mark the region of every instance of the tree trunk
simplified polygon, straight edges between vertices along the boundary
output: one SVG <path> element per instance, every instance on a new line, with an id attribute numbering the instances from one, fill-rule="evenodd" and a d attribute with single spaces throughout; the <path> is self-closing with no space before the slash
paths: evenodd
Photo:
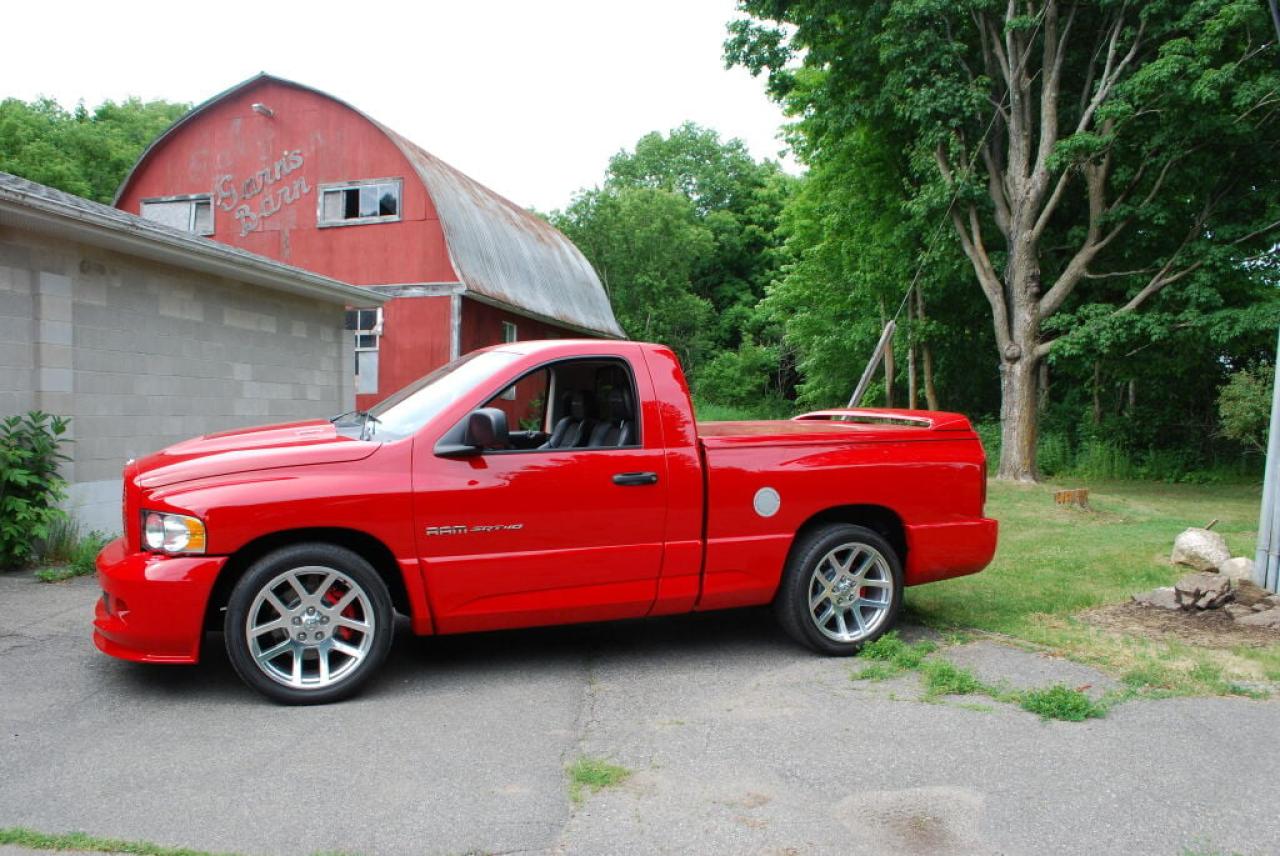
<path id="1" fill-rule="evenodd" d="M 925 395 L 928 410 L 940 410 L 934 378 L 932 352 L 926 340 L 921 342 L 922 370 Z M 922 324 L 926 320 L 925 307 L 921 290 L 917 286 L 916 291 L 916 317 Z"/>
<path id="2" fill-rule="evenodd" d="M 1011 361 L 1007 360 L 1001 364 L 1001 389 L 1002 395 L 1001 418 L 1001 453 L 997 477 L 1002 480 L 1022 482 L 1035 482 L 1039 478 L 1035 463 L 1038 425 L 1037 413 L 1038 361 L 1025 358 Z"/>
<path id="3" fill-rule="evenodd" d="M 914 323 L 914 307 L 908 301 L 908 318 L 909 322 L 908 331 L 907 371 L 908 389 L 908 408 L 914 410 L 918 408 L 917 372 L 917 345 L 915 339 L 916 331 Z"/>
<path id="4" fill-rule="evenodd" d="M 895 369 L 893 346 L 892 338 L 889 339 L 883 357 L 883 364 L 885 380 L 885 407 L 894 408 L 894 395 L 893 384 Z M 883 298 L 881 298 L 880 304 L 881 324 L 882 328 L 888 323 Z"/>
<path id="5" fill-rule="evenodd" d="M 1041 359 L 1039 367 L 1038 412 L 1041 417 L 1047 412 L 1049 398 L 1049 385 L 1050 379 L 1049 366 L 1047 361 Z"/>

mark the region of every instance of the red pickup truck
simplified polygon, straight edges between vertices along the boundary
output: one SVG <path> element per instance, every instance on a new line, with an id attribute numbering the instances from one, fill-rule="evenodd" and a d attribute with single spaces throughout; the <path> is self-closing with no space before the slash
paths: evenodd
<path id="1" fill-rule="evenodd" d="M 984 518 L 985 458 L 979 440 L 963 415 L 923 411 L 837 410 L 806 414 L 789 421 L 696 423 L 681 366 L 669 348 L 642 343 L 564 340 L 507 344 L 467 354 L 364 413 L 201 436 L 130 463 L 124 469 L 123 536 L 106 546 L 96 561 L 103 594 L 96 608 L 94 641 L 107 654 L 136 661 L 195 664 L 206 630 L 223 629 L 229 661 L 249 685 L 281 703 L 316 703 L 348 696 L 371 676 L 390 649 L 396 612 L 405 615 L 416 634 L 439 634 L 661 615 L 772 603 L 784 630 L 805 645 L 830 655 L 850 655 L 894 625 L 906 586 L 972 573 L 987 565 L 995 551 L 997 522 Z"/>

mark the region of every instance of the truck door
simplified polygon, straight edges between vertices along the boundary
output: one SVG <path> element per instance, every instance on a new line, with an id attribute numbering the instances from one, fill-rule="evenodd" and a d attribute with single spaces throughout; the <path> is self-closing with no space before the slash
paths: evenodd
<path id="1" fill-rule="evenodd" d="M 484 405 L 505 411 L 512 434 L 508 448 L 460 458 L 438 457 L 427 443 L 414 451 L 415 516 L 420 554 L 437 629 L 444 633 L 644 616 L 654 604 L 662 561 L 667 499 L 666 462 L 656 407 L 640 406 L 653 398 L 647 371 L 634 372 L 630 361 L 616 358 L 573 358 L 552 362 L 526 373 Z"/>

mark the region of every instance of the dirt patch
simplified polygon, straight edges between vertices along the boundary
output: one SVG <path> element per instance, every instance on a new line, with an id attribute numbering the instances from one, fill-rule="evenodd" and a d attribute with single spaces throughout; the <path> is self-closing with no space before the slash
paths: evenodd
<path id="1" fill-rule="evenodd" d="M 1193 611 L 1170 610 L 1128 602 L 1089 610 L 1076 615 L 1081 621 L 1107 631 L 1149 638 L 1170 639 L 1210 648 L 1229 649 L 1240 646 L 1259 648 L 1280 643 L 1280 631 L 1269 628 L 1241 625 L 1232 620 L 1229 614 L 1221 610 Z"/>

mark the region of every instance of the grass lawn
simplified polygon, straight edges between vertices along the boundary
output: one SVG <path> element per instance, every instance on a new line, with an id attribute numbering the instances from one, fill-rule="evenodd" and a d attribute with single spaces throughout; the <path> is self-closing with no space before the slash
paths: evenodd
<path id="1" fill-rule="evenodd" d="M 1187 526 L 1202 526 L 1217 517 L 1216 531 L 1225 536 L 1234 554 L 1253 557 L 1261 487 L 1257 485 L 1177 485 L 1148 482 L 1101 482 L 1064 485 L 1016 486 L 992 481 L 986 513 L 1000 521 L 1000 544 L 994 563 L 979 575 L 908 589 L 906 617 L 948 631 L 984 631 L 1002 635 L 1101 667 L 1138 691 L 1157 693 L 1241 693 L 1239 682 L 1280 682 L 1280 642 L 1265 647 L 1204 648 L 1173 638 L 1150 638 L 1101 630 L 1074 617 L 1082 610 L 1128 600 L 1131 594 L 1170 584 L 1187 571 L 1166 562 L 1175 536 Z M 1089 487 L 1092 511 L 1056 506 L 1051 495 L 1056 487 Z"/>

